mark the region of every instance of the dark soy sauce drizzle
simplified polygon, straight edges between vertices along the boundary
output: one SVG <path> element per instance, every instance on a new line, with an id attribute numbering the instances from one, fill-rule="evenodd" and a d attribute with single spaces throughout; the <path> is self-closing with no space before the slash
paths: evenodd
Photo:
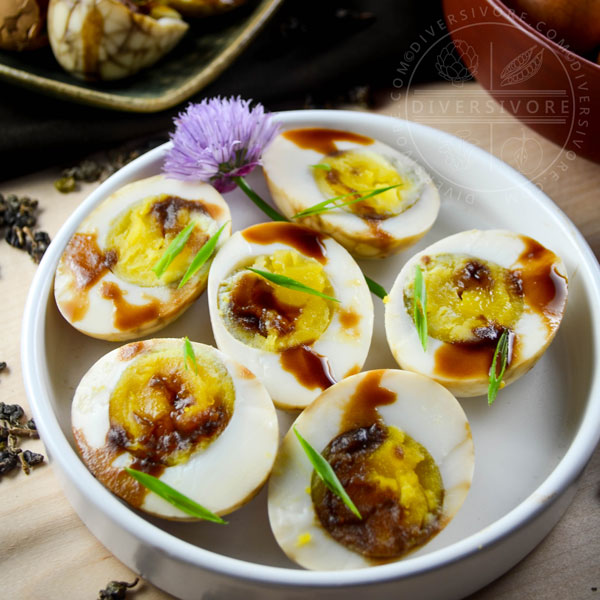
<path id="1" fill-rule="evenodd" d="M 333 153 L 337 151 L 336 141 L 347 141 L 369 146 L 375 142 L 372 138 L 349 132 L 337 130 L 320 128 L 307 128 L 287 131 L 282 134 L 284 138 L 292 142 L 300 148 L 313 150 L 325 155 Z"/>
<path id="2" fill-rule="evenodd" d="M 267 245 L 279 242 L 292 247 L 305 256 L 312 258 L 324 265 L 327 261 L 326 252 L 323 242 L 323 236 L 316 232 L 307 228 L 293 223 L 277 222 L 265 223 L 252 226 L 243 231 L 242 234 L 247 241 L 263 245 Z"/>

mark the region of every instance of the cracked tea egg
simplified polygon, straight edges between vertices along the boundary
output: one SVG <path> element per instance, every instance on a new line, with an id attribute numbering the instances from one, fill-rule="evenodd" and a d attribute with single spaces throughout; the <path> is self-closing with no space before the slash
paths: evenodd
<path id="1" fill-rule="evenodd" d="M 184 353 L 185 343 L 183 339 L 152 339 L 123 345 L 100 358 L 85 375 L 77 387 L 72 404 L 72 424 L 75 441 L 82 459 L 93 475 L 111 491 L 134 507 L 160 517 L 178 520 L 191 520 L 190 516 L 142 486 L 125 471 L 126 467 L 147 472 L 217 515 L 224 515 L 240 507 L 255 495 L 268 477 L 277 451 L 278 426 L 275 408 L 264 387 L 253 374 L 212 347 L 191 342 L 193 357 Z"/>
<path id="2" fill-rule="evenodd" d="M 444 529 L 462 505 L 470 487 L 474 466 L 474 452 L 470 428 L 463 409 L 449 391 L 429 378 L 405 371 L 383 369 L 360 373 L 343 380 L 325 391 L 299 416 L 283 440 L 269 481 L 268 510 L 271 527 L 278 544 L 290 559 L 308 569 L 321 570 L 355 569 L 397 561 L 423 546 Z M 326 459 L 360 514 L 356 516 L 342 500 L 325 485 L 314 469 L 294 432 L 294 428 L 318 452 Z"/>
<path id="3" fill-rule="evenodd" d="M 208 294 L 210 317 L 217 346 L 256 374 L 265 385 L 277 407 L 287 409 L 302 409 L 333 383 L 361 369 L 369 350 L 373 324 L 373 305 L 365 279 L 357 264 L 343 247 L 330 237 L 293 223 L 274 222 L 255 225 L 233 235 L 216 257 L 209 275 Z M 280 285 L 249 269 L 255 269 L 276 278 L 288 278 L 311 288 L 316 294 Z"/>
<path id="4" fill-rule="evenodd" d="M 416 242 L 430 229 L 437 217 L 440 203 L 438 191 L 427 172 L 408 156 L 381 142 L 357 133 L 328 129 L 307 128 L 286 131 L 277 136 L 263 154 L 263 167 L 270 192 L 275 202 L 286 217 L 290 218 L 331 198 L 338 198 L 338 203 L 343 203 L 362 196 L 361 201 L 299 218 L 298 222 L 332 236 L 356 258 L 382 258 L 400 251 Z M 391 189 L 368 197 L 372 191 L 385 188 Z"/>
<path id="5" fill-rule="evenodd" d="M 53 53 L 60 66 L 77 78 L 88 80 L 116 80 L 133 74 L 155 63 L 175 46 L 188 30 L 188 26 L 176 11 L 160 1 L 148 0 L 50 0 L 47 23 L 48 35 Z"/>
<path id="6" fill-rule="evenodd" d="M 500 376 L 503 353 L 506 358 L 506 369 L 503 375 L 504 386 L 511 383 L 531 369 L 549 345 L 557 331 L 566 307 L 568 284 L 565 266 L 558 256 L 530 237 L 506 230 L 472 230 L 459 233 L 440 240 L 414 256 L 402 268 L 390 292 L 385 311 L 386 334 L 391 351 L 401 368 L 421 373 L 433 378 L 459 397 L 484 394 L 488 389 L 492 364 L 502 336 L 506 338 L 506 352 L 496 354 L 496 375 Z M 427 343 L 424 351 L 414 321 L 416 267 L 421 271 L 426 294 Z"/>
<path id="7" fill-rule="evenodd" d="M 183 286 L 179 285 L 194 257 L 212 235 L 226 225 L 219 239 L 219 247 L 228 236 L 231 229 L 229 208 L 219 193 L 209 184 L 178 181 L 159 175 L 131 183 L 117 190 L 92 211 L 79 226 L 62 255 L 56 271 L 54 291 L 59 310 L 69 323 L 86 335 L 113 341 L 129 340 L 158 330 L 179 316 L 205 289 L 211 260 L 207 261 Z M 175 238 L 188 226 L 193 226 L 187 242 L 159 277 L 153 269 Z"/>

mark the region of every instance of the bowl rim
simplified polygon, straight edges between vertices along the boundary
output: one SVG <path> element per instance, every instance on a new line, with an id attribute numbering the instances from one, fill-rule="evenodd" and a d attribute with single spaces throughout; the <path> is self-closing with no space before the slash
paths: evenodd
<path id="1" fill-rule="evenodd" d="M 594 62 L 588 58 L 575 52 L 568 47 L 560 44 L 545 35 L 524 19 L 517 14 L 518 10 L 510 7 L 501 0 L 483 0 L 499 13 L 512 24 L 517 28 L 521 29 L 531 37 L 534 37 L 538 42 L 543 43 L 551 47 L 551 49 L 562 53 L 569 57 L 569 60 L 580 60 L 591 67 L 594 70 L 600 72 L 600 64 Z"/>
<path id="2" fill-rule="evenodd" d="M 147 546 L 157 548 L 177 561 L 230 577 L 263 584 L 302 587 L 340 587 L 340 571 L 311 571 L 253 563 L 213 552 L 191 544 L 159 528 L 126 506 L 95 479 L 84 465 L 62 431 L 50 399 L 50 386 L 45 367 L 45 319 L 56 266 L 64 248 L 81 220 L 106 196 L 157 161 L 170 143 L 168 142 L 140 157 L 113 175 L 86 198 L 61 227 L 39 265 L 29 292 L 23 316 L 21 343 L 21 358 L 25 388 L 35 421 L 52 462 L 56 462 L 64 475 L 90 505 Z M 582 413 L 580 424 L 567 451 L 546 479 L 522 502 L 490 525 L 459 541 L 427 554 L 380 566 L 344 572 L 344 586 L 353 586 L 387 582 L 423 574 L 461 561 L 502 540 L 534 519 L 555 502 L 575 481 L 589 460 L 600 438 L 600 369 L 591 376 L 587 403 Z M 583 260 L 579 265 L 579 277 L 585 277 L 587 282 L 585 289 L 592 305 L 600 305 L 600 267 L 583 236 L 558 206 L 523 175 L 487 152 L 452 135 L 427 126 L 387 116 L 353 111 L 300 110 L 278 113 L 277 118 L 284 126 L 291 123 L 295 126 L 331 126 L 332 119 L 344 120 L 350 126 L 393 126 L 398 121 L 418 136 L 435 138 L 436 142 L 465 143 L 478 158 L 485 158 L 496 169 L 502 170 L 540 203 L 546 211 L 571 237 Z M 592 338 L 596 348 L 600 339 L 600 318 L 592 314 Z"/>

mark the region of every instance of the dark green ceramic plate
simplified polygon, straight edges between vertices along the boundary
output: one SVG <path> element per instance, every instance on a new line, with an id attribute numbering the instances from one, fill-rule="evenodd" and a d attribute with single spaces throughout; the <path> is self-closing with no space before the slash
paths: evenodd
<path id="1" fill-rule="evenodd" d="M 0 77 L 20 85 L 79 102 L 123 111 L 144 112 L 156 112 L 173 106 L 185 100 L 216 78 L 240 53 L 270 17 L 282 0 L 260 0 L 248 4 L 228 14 L 210 19 L 198 20 L 188 20 L 190 27 L 186 35 L 174 50 L 153 66 L 129 78 L 114 82 L 91 83 L 80 81 L 72 77 L 58 65 L 49 47 L 31 52 L 16 53 L 0 51 Z"/>

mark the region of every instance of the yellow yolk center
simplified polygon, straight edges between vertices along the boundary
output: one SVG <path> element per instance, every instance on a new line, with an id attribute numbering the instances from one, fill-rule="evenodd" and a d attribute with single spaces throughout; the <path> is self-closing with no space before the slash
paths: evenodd
<path id="1" fill-rule="evenodd" d="M 258 275 L 245 269 L 241 269 L 223 281 L 219 289 L 219 307 L 229 331 L 238 339 L 248 345 L 271 352 L 277 352 L 303 344 L 310 344 L 320 337 L 328 327 L 333 313 L 332 302 L 312 294 L 293 290 L 270 282 Z M 305 257 L 293 250 L 279 250 L 268 256 L 260 256 L 247 266 L 279 275 L 284 275 L 327 295 L 334 296 L 333 291 L 322 265 L 316 260 Z"/>
<path id="2" fill-rule="evenodd" d="M 388 159 L 371 151 L 341 151 L 323 157 L 319 163 L 329 168 L 313 168 L 313 175 L 318 186 L 325 198 L 330 198 L 350 194 L 355 192 L 363 196 L 376 189 L 397 185 L 397 187 L 344 207 L 344 209 L 364 217 L 381 219 L 397 215 L 413 205 L 416 199 L 412 191 L 415 185 L 408 175 L 400 175 Z M 351 200 L 354 196 L 348 196 L 339 202 Z"/>
<path id="3" fill-rule="evenodd" d="M 513 272 L 494 263 L 461 255 L 450 254 L 429 257 L 421 264 L 426 290 L 426 307 L 429 335 L 442 341 L 452 343 L 477 341 L 483 339 L 495 339 L 497 332 L 513 328 L 523 312 L 523 299 L 521 282 Z M 412 318 L 413 312 L 414 280 L 405 288 L 404 299 L 407 310 Z"/>
<path id="4" fill-rule="evenodd" d="M 145 287 L 162 285 L 177 282 L 181 279 L 194 256 L 210 236 L 208 232 L 215 228 L 214 222 L 204 211 L 200 203 L 165 195 L 147 198 L 134 206 L 114 221 L 107 236 L 106 243 L 107 250 L 116 251 L 117 261 L 113 268 L 114 273 L 123 280 Z M 192 220 L 196 223 L 188 241 L 181 252 L 177 255 L 160 279 L 156 275 L 152 270 L 172 241 Z"/>
<path id="5" fill-rule="evenodd" d="M 235 393 L 232 379 L 224 366 L 213 358 L 196 353 L 197 374 L 190 360 L 185 368 L 182 342 L 181 353 L 175 350 L 152 352 L 142 355 L 124 370 L 110 398 L 109 405 L 109 441 L 134 455 L 142 466 L 172 466 L 186 461 L 192 453 L 210 444 L 226 426 L 233 412 Z"/>
<path id="6" fill-rule="evenodd" d="M 396 558 L 425 543 L 440 530 L 444 495 L 443 482 L 437 465 L 426 449 L 407 434 L 394 427 L 377 423 L 369 427 L 360 427 L 341 434 L 330 443 L 323 453 L 360 513 L 361 518 L 356 517 L 339 497 L 331 492 L 314 472 L 311 482 L 311 495 L 316 513 L 325 530 L 336 540 L 348 548 L 368 557 L 383 559 Z"/>
<path id="7" fill-rule="evenodd" d="M 388 436 L 384 442 L 365 462 L 367 473 L 367 480 L 372 482 L 382 490 L 389 490 L 397 497 L 405 512 L 405 521 L 410 526 L 423 526 L 441 509 L 443 498 L 442 480 L 438 468 L 433 459 L 426 449 L 405 433 L 394 427 L 388 427 Z"/>

